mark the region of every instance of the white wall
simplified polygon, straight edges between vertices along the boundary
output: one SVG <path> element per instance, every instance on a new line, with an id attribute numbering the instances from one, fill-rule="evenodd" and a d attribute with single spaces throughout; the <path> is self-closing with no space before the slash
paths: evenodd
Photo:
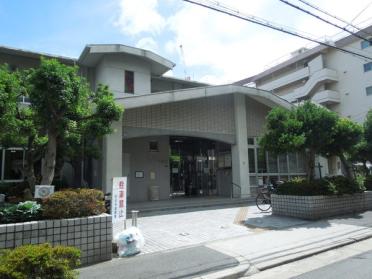
<path id="1" fill-rule="evenodd" d="M 123 153 L 130 154 L 129 167 L 130 171 L 128 179 L 128 182 L 130 194 L 128 198 L 131 201 L 145 201 L 149 200 L 149 186 L 160 186 L 160 199 L 168 199 L 170 192 L 170 181 L 169 158 L 169 136 L 162 136 L 160 137 L 148 137 L 123 140 Z M 149 152 L 149 141 L 158 141 L 159 152 Z M 144 178 L 135 178 L 135 171 L 144 171 Z M 155 177 L 150 177 L 151 172 L 155 173 Z"/>
<path id="2" fill-rule="evenodd" d="M 357 122 L 363 122 L 367 111 L 372 107 L 372 96 L 367 96 L 365 87 L 372 86 L 372 71 L 364 73 L 363 64 L 367 62 L 359 58 L 333 50 L 330 50 L 325 57 L 325 61 L 326 67 L 336 70 L 338 72 L 339 80 L 337 83 L 330 84 L 328 89 L 337 91 L 340 93 L 341 103 L 337 105 L 332 106 L 331 109 L 337 111 L 341 116 L 348 117 Z M 360 40 L 347 46 L 349 48 L 353 48 L 360 49 Z M 372 56 L 372 46 L 363 50 L 366 55 Z"/>
<path id="3" fill-rule="evenodd" d="M 110 54 L 112 55 L 105 55 L 101 61 L 97 64 L 96 71 L 96 86 L 100 83 L 108 85 L 113 92 L 114 92 L 116 97 L 132 96 L 133 94 L 127 94 L 124 92 L 125 86 L 124 75 L 125 77 L 125 70 L 132 71 L 134 72 L 134 94 L 140 95 L 147 94 L 151 93 L 151 67 L 150 63 L 140 59 L 129 56 Z"/>

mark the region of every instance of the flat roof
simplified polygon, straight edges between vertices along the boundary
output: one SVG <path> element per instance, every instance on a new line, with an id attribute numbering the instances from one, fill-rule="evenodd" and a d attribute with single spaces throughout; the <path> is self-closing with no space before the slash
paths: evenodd
<path id="1" fill-rule="evenodd" d="M 153 79 L 155 79 L 169 81 L 173 81 L 178 83 L 187 84 L 191 84 L 199 86 L 204 86 L 211 85 L 207 83 L 203 83 L 198 81 L 184 79 L 168 76 L 152 76 Z"/>
<path id="2" fill-rule="evenodd" d="M 283 62 L 262 72 L 250 77 L 235 82 L 232 84 L 241 85 L 247 84 L 256 81 L 267 76 L 292 64 L 300 61 L 306 58 L 308 58 L 324 51 L 328 50 L 330 47 L 322 45 L 319 45 L 314 47 Z M 345 37 L 338 40 L 334 42 L 335 46 L 339 47 L 343 47 L 346 45 L 356 41 L 361 40 L 353 35 L 349 35 Z M 364 35 L 372 33 L 372 24 L 356 33 L 361 36 L 366 36 Z"/>
<path id="3" fill-rule="evenodd" d="M 31 58 L 40 59 L 41 56 L 49 58 L 54 58 L 59 60 L 67 64 L 75 64 L 77 61 L 77 59 L 69 57 L 57 55 L 41 52 L 32 51 L 18 48 L 11 47 L 0 45 L 0 53 L 3 53 L 11 55 L 16 55 Z"/>
<path id="4" fill-rule="evenodd" d="M 151 51 L 133 47 L 120 44 L 89 44 L 85 46 L 83 51 L 78 59 L 78 63 L 85 66 L 93 66 L 97 64 L 104 54 L 121 54 L 135 56 L 151 63 L 152 73 L 156 75 L 161 75 L 173 68 L 176 64 L 169 60 L 158 55 Z"/>

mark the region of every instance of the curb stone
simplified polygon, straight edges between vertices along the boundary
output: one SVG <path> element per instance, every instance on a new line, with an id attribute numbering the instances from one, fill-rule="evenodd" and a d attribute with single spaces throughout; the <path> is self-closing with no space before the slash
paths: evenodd
<path id="1" fill-rule="evenodd" d="M 306 252 L 294 257 L 287 259 L 280 260 L 276 262 L 265 265 L 263 262 L 260 267 L 258 267 L 260 264 L 253 265 L 247 260 L 242 257 L 235 258 L 239 261 L 239 265 L 235 267 L 208 274 L 203 275 L 193 278 L 202 279 L 224 279 L 247 278 L 256 273 L 280 266 L 286 264 L 297 261 L 319 254 L 335 249 L 339 248 L 358 242 L 368 239 L 372 238 L 372 233 L 352 238 L 347 238 L 343 241 L 341 243 L 331 244 L 325 248 L 321 248 L 311 252 L 306 253 Z"/>

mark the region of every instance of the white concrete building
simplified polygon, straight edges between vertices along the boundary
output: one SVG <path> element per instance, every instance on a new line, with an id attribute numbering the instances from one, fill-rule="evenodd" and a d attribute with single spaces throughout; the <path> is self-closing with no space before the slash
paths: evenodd
<path id="1" fill-rule="evenodd" d="M 101 144 L 102 152 L 102 160 L 87 160 L 85 167 L 85 179 L 89 185 L 110 192 L 112 184 L 112 178 L 116 176 L 127 176 L 129 187 L 128 191 L 129 201 L 146 201 L 158 195 L 160 199 L 168 199 L 170 195 L 193 196 L 248 197 L 252 195 L 260 181 L 271 179 L 287 179 L 305 174 L 304 160 L 300 154 L 285 154 L 278 156 L 259 151 L 257 139 L 263 132 L 265 116 L 272 107 L 279 106 L 290 108 L 291 104 L 285 100 L 264 90 L 234 85 L 212 86 L 195 82 L 162 76 L 175 65 L 172 62 L 150 51 L 121 45 L 87 45 L 78 59 L 61 57 L 5 47 L 0 47 L 0 64 L 8 63 L 11 69 L 34 67 L 38 65 L 41 55 L 52 58 L 56 58 L 69 65 L 78 64 L 82 73 L 89 81 L 94 90 L 99 83 L 107 84 L 115 94 L 116 102 L 124 106 L 125 110 L 121 121 L 114 123 L 114 133 L 106 137 Z M 13 181 L 21 181 L 23 177 L 21 171 L 25 151 L 21 147 L 11 148 L 0 148 L 0 182 Z M 74 169 L 66 165 L 64 173 L 68 181 Z"/>
<path id="2" fill-rule="evenodd" d="M 279 96 L 288 101 L 295 104 L 304 100 L 311 100 L 326 107 L 331 110 L 337 112 L 340 116 L 349 118 L 360 123 L 364 121 L 366 114 L 372 107 L 372 59 L 365 59 L 341 52 L 329 47 L 320 45 L 311 49 L 302 48 L 292 53 L 291 58 L 260 73 L 248 78 L 239 81 L 233 84 L 253 86 L 259 89 L 270 91 L 275 95 Z M 370 26 L 359 32 L 359 35 L 365 37 L 371 41 L 364 41 L 352 35 L 345 37 L 334 42 L 335 46 L 356 52 L 372 58 L 372 26 Z M 341 174 L 341 164 L 334 158 L 328 162 L 324 158 L 320 160 L 323 167 L 322 171 L 323 175 Z"/>

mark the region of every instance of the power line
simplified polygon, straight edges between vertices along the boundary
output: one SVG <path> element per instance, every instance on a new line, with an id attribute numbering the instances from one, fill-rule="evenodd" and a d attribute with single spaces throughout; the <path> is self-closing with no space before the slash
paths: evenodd
<path id="1" fill-rule="evenodd" d="M 279 0 L 279 1 L 292 7 L 303 12 L 320 20 L 324 22 L 337 28 L 347 32 L 356 37 L 364 41 L 369 41 L 368 39 L 357 34 L 351 31 L 346 28 L 332 22 L 317 15 L 311 12 L 296 5 L 288 1 L 284 0 Z"/>
<path id="2" fill-rule="evenodd" d="M 352 20 L 351 22 L 349 22 L 341 18 L 331 14 L 323 9 L 315 5 L 304 0 L 297 0 L 300 2 L 320 12 L 338 20 L 348 25 L 345 26 L 350 26 L 354 28 L 359 31 L 361 30 L 360 28 L 352 24 Z M 359 16 L 359 15 L 360 14 L 356 15 Z"/>
<path id="3" fill-rule="evenodd" d="M 335 49 L 342 52 L 356 56 L 365 60 L 372 60 L 372 58 L 362 54 L 358 53 L 329 44 L 306 36 L 293 31 L 282 28 L 283 27 L 276 26 L 265 20 L 252 16 L 245 15 L 240 13 L 240 12 L 224 6 L 217 2 L 207 1 L 203 1 L 183 0 L 183 1 L 209 9 L 237 18 L 271 29 L 307 40 L 315 43 Z"/>
<path id="4" fill-rule="evenodd" d="M 368 3 L 367 6 L 364 7 L 351 21 L 351 23 L 355 21 L 357 17 L 358 18 L 366 9 L 370 8 L 369 7 L 372 3 L 372 1 Z"/>

